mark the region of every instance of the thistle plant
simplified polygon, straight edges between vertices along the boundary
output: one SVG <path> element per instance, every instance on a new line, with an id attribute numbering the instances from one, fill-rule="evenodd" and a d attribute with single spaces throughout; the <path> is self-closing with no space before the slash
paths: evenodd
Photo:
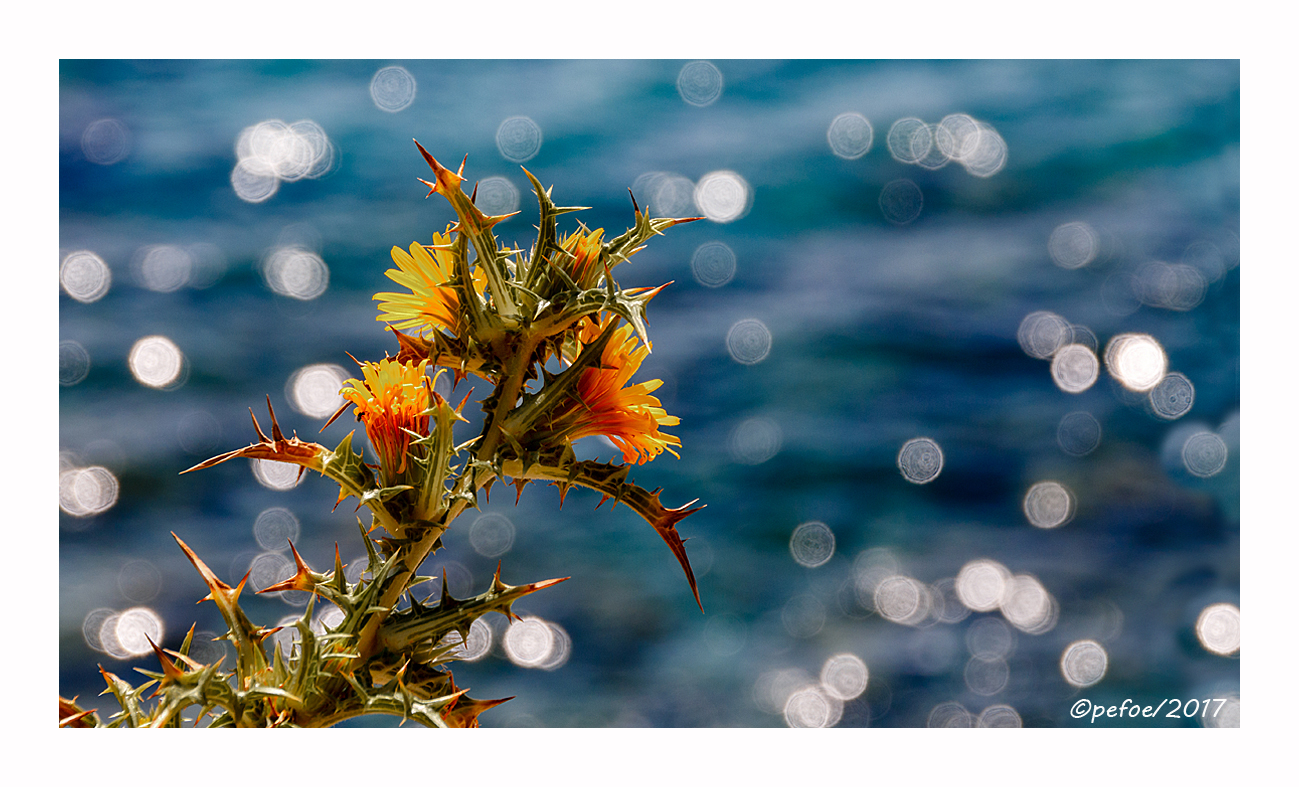
<path id="1" fill-rule="evenodd" d="M 463 161 L 456 172 L 446 168 L 416 142 L 435 179 L 421 182 L 448 200 L 458 219 L 428 242 L 391 250 L 395 268 L 386 276 L 405 291 L 377 293 L 379 316 L 398 343 L 395 356 L 360 363 L 360 373 L 339 391 L 346 402 L 325 426 L 352 407 L 378 463 L 367 463 L 350 432 L 334 449 L 285 435 L 268 401 L 269 437 L 253 414 L 256 442 L 204 461 L 184 473 L 240 458 L 293 463 L 338 483 L 338 504 L 354 497 L 368 564 L 355 581 L 348 580 L 336 544 L 334 564 L 322 572 L 309 567 L 291 544 L 295 575 L 258 592 L 307 591 L 311 596 L 287 652 L 272 628 L 255 625 L 239 606 L 247 575 L 233 587 L 220 579 L 174 532 L 173 537 L 200 575 L 226 624 L 235 655 L 233 670 L 222 658 L 209 665 L 190 656 L 193 626 L 176 651 L 153 645 L 161 670 L 138 670 L 149 679 L 138 687 L 100 667 L 108 688 L 122 709 L 107 719 L 60 696 L 60 726 L 164 727 L 210 718 L 210 727 L 327 726 L 364 714 L 392 714 L 433 727 L 477 726 L 479 713 L 506 700 L 473 700 L 456 684 L 449 667 L 462 653 L 472 622 L 491 611 L 513 618 L 514 601 L 568 578 L 509 585 L 499 564 L 489 589 L 471 598 L 453 599 L 443 576 L 439 598 L 416 599 L 412 587 L 433 578 L 417 573 L 452 524 L 498 481 L 514 485 L 517 499 L 536 480 L 557 486 L 561 504 L 571 487 L 586 487 L 635 511 L 657 531 L 680 563 L 698 605 L 699 591 L 676 524 L 702 507 L 665 508 L 659 495 L 628 480 L 629 469 L 680 447 L 680 439 L 662 430 L 678 424 L 653 394 L 661 380 L 628 384 L 651 348 L 646 326 L 646 306 L 663 288 L 622 289 L 612 273 L 664 229 L 696 218 L 651 218 L 633 201 L 634 225 L 616 238 L 582 226 L 561 238 L 557 217 L 583 208 L 556 206 L 537 178 L 525 169 L 541 208 L 537 240 L 528 253 L 499 244 L 492 227 L 513 214 L 486 216 L 464 192 Z M 480 434 L 458 442 L 454 432 L 470 395 L 454 406 L 433 388 L 442 373 L 459 382 L 471 374 L 489 383 Z M 622 451 L 622 462 L 605 463 L 575 458 L 573 440 L 603 434 Z M 336 604 L 342 620 L 321 630 L 311 625 L 316 604 Z"/>

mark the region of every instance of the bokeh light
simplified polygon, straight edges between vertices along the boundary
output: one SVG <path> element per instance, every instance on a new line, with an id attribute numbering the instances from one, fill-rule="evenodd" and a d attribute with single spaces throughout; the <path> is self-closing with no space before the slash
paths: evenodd
<path id="1" fill-rule="evenodd" d="M 1059 605 L 1037 578 L 1030 575 L 1016 575 L 1007 582 L 1000 604 L 1000 608 L 1005 619 L 1018 630 L 1033 635 L 1041 635 L 1054 628 L 1059 618 Z"/>
<path id="2" fill-rule="evenodd" d="M 283 491 L 295 487 L 300 481 L 302 477 L 301 467 L 291 463 L 260 459 L 254 459 L 250 462 L 255 479 L 262 485 L 272 490 Z"/>
<path id="3" fill-rule="evenodd" d="M 832 697 L 845 702 L 855 699 L 865 692 L 869 679 L 869 671 L 862 659 L 852 653 L 841 653 L 828 658 L 823 665 L 820 675 L 820 683 L 823 690 Z"/>
<path id="4" fill-rule="evenodd" d="M 1163 378 L 1167 370 L 1167 356 L 1158 341 L 1146 334 L 1127 333 L 1114 336 L 1106 346 L 1105 355 L 1106 368 L 1114 379 L 1130 391 L 1145 392 L 1155 387 Z"/>
<path id="5" fill-rule="evenodd" d="M 633 195 L 639 194 L 647 215 L 680 217 L 697 212 L 694 200 L 696 184 L 687 178 L 675 172 L 651 171 L 640 174 L 633 182 L 631 189 Z"/>
<path id="6" fill-rule="evenodd" d="M 506 554 L 511 548 L 515 537 L 515 526 L 510 519 L 500 513 L 487 513 L 479 516 L 470 527 L 469 540 L 473 550 L 484 557 L 493 558 Z"/>
<path id="7" fill-rule="evenodd" d="M 572 643 L 571 638 L 563 627 L 552 621 L 545 621 L 552 632 L 552 646 L 548 657 L 538 664 L 538 669 L 549 671 L 557 670 L 567 663 L 572 654 Z"/>
<path id="8" fill-rule="evenodd" d="M 231 174 L 231 184 L 238 198 L 251 203 L 266 201 L 277 192 L 281 181 L 294 182 L 305 178 L 317 179 L 326 175 L 335 168 L 337 157 L 334 145 L 323 129 L 314 121 L 302 120 L 289 124 L 279 120 L 268 120 L 243 128 L 236 142 L 237 162 Z"/>
<path id="9" fill-rule="evenodd" d="M 879 198 L 879 206 L 886 220 L 897 225 L 905 225 L 915 220 L 920 214 L 923 207 L 923 195 L 919 185 L 908 179 L 898 179 L 888 183 L 882 188 Z"/>
<path id="10" fill-rule="evenodd" d="M 1043 481 L 1035 484 L 1028 490 L 1023 501 L 1023 510 L 1029 522 L 1036 527 L 1047 529 L 1058 527 L 1070 521 L 1074 512 L 1074 499 L 1072 493 L 1063 485 L 1055 481 Z"/>
<path id="11" fill-rule="evenodd" d="M 118 120 L 111 118 L 103 118 L 90 123 L 83 133 L 81 140 L 82 151 L 88 161 L 101 165 L 111 165 L 121 161 L 130 153 L 131 135 L 126 126 Z"/>
<path id="12" fill-rule="evenodd" d="M 255 540 L 265 550 L 286 550 L 290 542 L 298 539 L 301 529 L 300 520 L 289 510 L 282 507 L 270 507 L 261 512 L 255 521 L 253 531 Z"/>
<path id="13" fill-rule="evenodd" d="M 468 662 L 479 661 L 489 653 L 493 642 L 493 632 L 490 626 L 481 617 L 474 619 L 470 627 L 468 639 L 464 640 L 459 632 L 451 632 L 442 639 L 442 645 L 456 645 L 451 654 L 457 659 Z"/>
<path id="14" fill-rule="evenodd" d="M 1031 357 L 1044 360 L 1052 358 L 1060 349 L 1071 341 L 1073 332 L 1069 323 L 1057 314 L 1047 311 L 1035 311 L 1023 318 L 1017 330 L 1017 340 L 1022 350 Z"/>
<path id="15" fill-rule="evenodd" d="M 327 418 L 337 411 L 343 405 L 345 400 L 339 392 L 348 376 L 347 372 L 341 367 L 333 364 L 313 364 L 298 369 L 290 377 L 285 386 L 286 397 L 295 410 L 309 417 L 318 418 Z"/>
<path id="16" fill-rule="evenodd" d="M 977 177 L 986 178 L 996 174 L 1006 166 L 1008 159 L 1008 147 L 1003 137 L 991 126 L 985 123 L 979 122 L 979 131 L 973 149 L 963 155 L 960 161 L 968 173 Z"/>
<path id="17" fill-rule="evenodd" d="M 964 672 L 965 685 L 974 693 L 983 696 L 992 696 L 1002 691 L 1009 681 L 1010 673 L 1008 664 L 1004 659 L 997 657 L 986 659 L 975 656 L 967 662 Z"/>
<path id="18" fill-rule="evenodd" d="M 1050 370 L 1053 380 L 1061 390 L 1070 393 L 1080 393 L 1091 387 L 1099 377 L 1099 362 L 1094 352 L 1083 344 L 1067 344 L 1060 348 L 1052 358 Z"/>
<path id="19" fill-rule="evenodd" d="M 1162 380 L 1149 391 L 1149 399 L 1153 412 L 1162 419 L 1175 420 L 1189 412 L 1193 405 L 1195 396 L 1194 386 L 1183 374 L 1172 372 L 1164 376 Z"/>
<path id="20" fill-rule="evenodd" d="M 809 686 L 791 694 L 784 707 L 784 717 L 787 725 L 792 728 L 823 728 L 835 726 L 842 718 L 842 702 L 826 693 L 820 686 Z"/>
<path id="21" fill-rule="evenodd" d="M 139 250 L 133 262 L 133 270 L 137 283 L 142 287 L 152 291 L 166 293 L 173 292 L 188 284 L 195 265 L 194 259 L 186 249 L 173 245 L 149 245 Z"/>
<path id="22" fill-rule="evenodd" d="M 488 215 L 504 215 L 517 211 L 520 203 L 520 193 L 517 187 L 509 179 L 499 176 L 492 176 L 484 179 L 477 184 L 475 201 L 475 205 L 483 212 Z"/>
<path id="23" fill-rule="evenodd" d="M 416 81 L 409 71 L 399 66 L 390 66 L 379 69 L 374 75 L 368 88 L 375 106 L 386 112 L 398 112 L 410 106 L 416 95 Z"/>
<path id="24" fill-rule="evenodd" d="M 509 624 L 501 644 L 508 658 L 516 665 L 529 668 L 538 668 L 550 658 L 555 644 L 554 632 L 547 622 L 538 617 L 526 616 Z"/>
<path id="25" fill-rule="evenodd" d="M 59 505 L 64 512 L 74 517 L 90 517 L 104 512 L 113 507 L 118 500 L 119 483 L 115 475 L 102 466 L 92 466 L 84 468 L 71 467 L 61 470 L 59 480 Z"/>
<path id="26" fill-rule="evenodd" d="M 1048 251 L 1055 264 L 1066 269 L 1078 269 L 1094 261 L 1099 251 L 1100 238 L 1097 232 L 1085 222 L 1070 222 L 1056 227 L 1051 234 L 1048 243 Z"/>
<path id="27" fill-rule="evenodd" d="M 515 163 L 523 163 L 535 157 L 539 152 L 542 145 L 543 137 L 541 127 L 529 117 L 516 116 L 505 119 L 498 128 L 495 137 L 498 150 L 504 158 Z"/>
<path id="28" fill-rule="evenodd" d="M 261 272 L 268 287 L 277 294 L 299 300 L 312 300 L 320 296 L 328 289 L 330 277 L 329 267 L 317 253 L 301 246 L 285 246 L 272 249 L 261 261 Z"/>
<path id="29" fill-rule="evenodd" d="M 830 527 L 823 522 L 812 521 L 801 524 L 795 528 L 789 542 L 789 549 L 795 561 L 800 565 L 810 568 L 822 566 L 830 560 L 835 551 L 835 537 Z"/>
<path id="30" fill-rule="evenodd" d="M 64 291 L 72 298 L 83 303 L 92 303 L 103 297 L 108 291 L 111 285 L 111 271 L 103 259 L 93 252 L 83 250 L 72 252 L 65 257 L 60 266 L 60 283 Z"/>
<path id="31" fill-rule="evenodd" d="M 978 728 L 1021 728 L 1023 724 L 1021 716 L 1012 706 L 1001 704 L 987 707 L 978 717 Z"/>
<path id="32" fill-rule="evenodd" d="M 834 155 L 849 160 L 860 158 L 870 150 L 873 139 L 873 130 L 869 121 L 861 114 L 850 112 L 838 115 L 831 123 L 827 132 L 827 140 Z"/>
<path id="33" fill-rule="evenodd" d="M 707 173 L 695 184 L 694 195 L 694 203 L 707 219 L 717 223 L 728 223 L 736 220 L 747 214 L 752 204 L 752 189 L 746 180 L 737 173 L 729 170 L 722 170 Z"/>
<path id="34" fill-rule="evenodd" d="M 943 453 L 937 442 L 927 437 L 919 437 L 908 441 L 902 446 L 897 457 L 897 465 L 905 480 L 915 484 L 925 484 L 934 480 L 941 472 L 944 460 Z"/>
<path id="35" fill-rule="evenodd" d="M 1014 632 L 1006 623 L 996 617 L 983 617 L 973 621 L 966 632 L 966 646 L 972 656 L 983 659 L 1004 659 L 1013 652 L 1016 640 Z"/>
<path id="36" fill-rule="evenodd" d="M 175 343 L 165 336 L 148 336 L 140 339 L 134 344 L 128 355 L 128 364 L 132 374 L 138 382 L 151 388 L 166 389 L 176 387 L 183 382 L 182 375 L 185 365 L 185 358 Z"/>
<path id="37" fill-rule="evenodd" d="M 1201 720 L 1203 725 L 1208 728 L 1240 728 L 1240 697 L 1233 694 L 1222 698 L 1226 701 L 1220 704 L 1215 702 L 1214 709 L 1207 714 L 1202 716 Z"/>
<path id="38" fill-rule="evenodd" d="M 959 703 L 953 701 L 941 703 L 933 708 L 928 716 L 926 726 L 930 728 L 969 728 L 974 726 L 975 719 L 965 707 Z"/>
<path id="39" fill-rule="evenodd" d="M 64 386 L 71 386 L 80 383 L 88 376 L 90 368 L 90 357 L 88 352 L 79 342 L 69 340 L 59 342 L 59 385 Z"/>
<path id="40" fill-rule="evenodd" d="M 1080 640 L 1070 644 L 1063 653 L 1060 663 L 1061 672 L 1066 681 L 1075 687 L 1084 688 L 1094 685 L 1104 677 L 1108 666 L 1108 654 L 1101 644 L 1093 640 Z"/>
<path id="41" fill-rule="evenodd" d="M 695 106 L 707 106 L 718 100 L 722 93 L 724 81 L 720 70 L 708 61 L 693 61 L 683 66 L 678 75 L 676 84 L 679 93 L 684 101 Z"/>
<path id="42" fill-rule="evenodd" d="M 780 451 L 784 436 L 778 424 L 769 418 L 756 417 L 747 419 L 736 426 L 729 435 L 728 445 L 731 457 L 737 462 L 750 465 L 758 465 L 770 460 Z"/>
<path id="43" fill-rule="evenodd" d="M 978 121 L 966 114 L 954 113 L 943 118 L 939 124 L 930 128 L 935 144 L 945 157 L 960 161 L 975 154 L 978 149 L 982 129 Z"/>
<path id="44" fill-rule="evenodd" d="M 773 715 L 782 714 L 787 701 L 794 692 L 816 685 L 816 681 L 804 670 L 796 667 L 764 671 L 755 682 L 752 694 L 755 705 L 764 712 Z"/>
<path id="45" fill-rule="evenodd" d="M 1181 455 L 1186 470 L 1196 476 L 1204 478 L 1212 477 L 1221 471 L 1226 465 L 1228 457 L 1228 449 L 1222 438 L 1213 432 L 1198 432 L 1188 437 L 1182 447 Z"/>
<path id="46" fill-rule="evenodd" d="M 1010 573 L 1002 564 L 992 560 L 980 559 L 968 562 L 962 567 L 956 578 L 956 593 L 961 602 L 970 609 L 977 612 L 986 612 L 997 608 L 1001 601 Z"/>
<path id="47" fill-rule="evenodd" d="M 909 576 L 896 575 L 882 580 L 875 588 L 873 603 L 880 615 L 889 621 L 905 625 L 916 626 L 922 623 L 929 616 L 932 605 L 928 586 Z"/>
<path id="48" fill-rule="evenodd" d="M 1227 603 L 1217 603 L 1205 607 L 1198 616 L 1195 626 L 1196 635 L 1202 646 L 1211 653 L 1225 656 L 1237 653 L 1240 649 L 1240 609 L 1234 605 Z"/>
<path id="49" fill-rule="evenodd" d="M 719 241 L 713 241 L 699 246 L 692 255 L 691 266 L 694 277 L 700 284 L 713 288 L 721 287 L 731 281 L 736 271 L 736 256 L 729 246 Z"/>
<path id="50" fill-rule="evenodd" d="M 772 336 L 768 328 L 762 321 L 755 319 L 744 319 L 733 324 L 726 337 L 727 350 L 734 361 L 746 365 L 754 365 L 765 359 L 771 350 Z"/>
<path id="51" fill-rule="evenodd" d="M 915 164 L 928 155 L 934 144 L 934 138 L 929 126 L 922 120 L 912 117 L 899 119 L 892 124 L 886 138 L 886 143 L 891 156 L 898 161 L 908 164 Z"/>
<path id="52" fill-rule="evenodd" d="M 147 607 L 132 607 L 109 619 L 113 624 L 110 636 L 106 636 L 107 632 L 101 629 L 101 641 L 110 654 L 120 659 L 142 655 L 151 652 L 150 640 L 155 643 L 163 642 L 164 626 L 162 618 L 153 610 Z M 112 646 L 116 644 L 116 652 Z"/>
<path id="53" fill-rule="evenodd" d="M 1204 298 L 1207 285 L 1203 275 L 1195 268 L 1189 265 L 1178 263 L 1151 262 L 1141 267 L 1136 274 L 1136 294 L 1141 303 L 1149 306 L 1176 311 L 1188 311 L 1198 305 Z"/>
<path id="54" fill-rule="evenodd" d="M 1057 442 L 1061 449 L 1072 456 L 1086 456 L 1099 446 L 1102 432 L 1099 421 L 1088 412 L 1079 411 L 1067 414 L 1061 419 L 1057 429 Z"/>

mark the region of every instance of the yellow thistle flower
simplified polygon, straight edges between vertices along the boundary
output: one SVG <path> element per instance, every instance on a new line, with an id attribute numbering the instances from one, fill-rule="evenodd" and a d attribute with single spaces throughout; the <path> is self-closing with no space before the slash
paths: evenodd
<path id="1" fill-rule="evenodd" d="M 680 438 L 661 432 L 659 427 L 679 425 L 679 418 L 668 415 L 657 398 L 650 394 L 663 384 L 657 379 L 624 387 L 648 354 L 649 347 L 638 346 L 632 325 L 617 328 L 602 352 L 600 366 L 583 370 L 570 399 L 559 405 L 550 417 L 549 429 L 571 441 L 591 435 L 605 435 L 622 450 L 624 461 L 642 464 L 653 459 L 664 450 L 679 456 L 673 448 L 681 445 Z M 583 345 L 593 343 L 617 316 L 609 315 L 601 321 L 584 320 L 578 329 L 578 341 Z"/>
<path id="2" fill-rule="evenodd" d="M 367 361 L 361 365 L 364 380 L 348 379 L 339 394 L 356 406 L 355 415 L 364 423 L 369 440 L 377 455 L 386 481 L 390 484 L 405 471 L 412 435 L 429 435 L 429 410 L 431 396 L 425 373 L 427 359 L 416 364 L 385 359 L 377 363 Z"/>
<path id="3" fill-rule="evenodd" d="M 589 233 L 575 232 L 560 242 L 561 249 L 574 256 L 567 266 L 570 277 L 580 288 L 592 288 L 603 270 L 598 264 L 602 248 L 601 238 L 604 230 L 598 229 Z"/>
<path id="4" fill-rule="evenodd" d="M 409 254 L 395 245 L 391 251 L 392 258 L 398 267 L 385 272 L 388 278 L 412 292 L 408 293 L 381 292 L 372 297 L 379 302 L 380 315 L 375 319 L 391 323 L 396 329 L 417 328 L 420 336 L 427 330 L 445 329 L 459 336 L 459 298 L 455 289 L 447 285 L 455 272 L 454 254 L 448 247 L 451 241 L 449 231 L 447 235 L 433 234 L 433 250 L 419 243 L 411 243 Z M 486 276 L 476 269 L 473 275 L 475 289 L 480 295 L 485 288 Z"/>

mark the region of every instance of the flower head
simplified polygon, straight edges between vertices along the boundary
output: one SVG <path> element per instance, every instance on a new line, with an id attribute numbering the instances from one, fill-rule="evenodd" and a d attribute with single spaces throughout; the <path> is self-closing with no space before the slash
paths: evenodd
<path id="1" fill-rule="evenodd" d="M 385 359 L 377 363 L 367 362 L 362 364 L 363 380 L 349 379 L 339 393 L 355 406 L 355 414 L 364 424 L 372 446 L 378 456 L 385 480 L 390 483 L 405 471 L 413 434 L 428 435 L 429 423 L 430 388 L 425 376 L 426 360 L 417 364 Z"/>
<path id="2" fill-rule="evenodd" d="M 676 456 L 673 446 L 680 447 L 680 438 L 661 432 L 659 427 L 679 424 L 679 418 L 668 415 L 657 398 L 650 394 L 662 385 L 662 380 L 652 380 L 624 387 L 648 354 L 650 348 L 638 345 L 632 326 L 624 325 L 616 329 L 603 350 L 599 365 L 583 370 L 572 395 L 551 413 L 548 429 L 571 441 L 590 435 L 605 435 L 621 449 L 625 461 L 643 464 L 666 450 Z M 578 329 L 578 342 L 583 345 L 590 345 L 618 318 L 609 314 L 602 321 L 584 320 Z"/>
<path id="3" fill-rule="evenodd" d="M 573 256 L 566 266 L 571 278 L 579 287 L 588 288 L 593 287 L 603 269 L 598 265 L 602 247 L 601 240 L 604 230 L 598 229 L 591 232 L 576 231 L 559 242 L 562 249 Z"/>
<path id="4" fill-rule="evenodd" d="M 409 254 L 395 245 L 390 254 L 398 267 L 387 271 L 386 276 L 396 283 L 409 289 L 410 293 L 380 292 L 372 298 L 379 302 L 381 314 L 375 319 L 391 323 L 397 329 L 417 328 L 420 335 L 428 330 L 445 329 L 456 335 L 460 335 L 459 297 L 455 288 L 448 284 L 454 275 L 455 260 L 449 235 L 434 233 L 432 246 L 411 243 Z M 485 285 L 485 276 L 476 269 L 473 275 L 475 290 L 481 294 Z"/>

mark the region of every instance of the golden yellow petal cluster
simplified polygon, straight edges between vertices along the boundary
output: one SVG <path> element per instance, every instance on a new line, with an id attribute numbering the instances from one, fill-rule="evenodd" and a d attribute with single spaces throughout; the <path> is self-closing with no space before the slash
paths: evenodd
<path id="1" fill-rule="evenodd" d="M 428 435 L 431 392 L 425 374 L 427 360 L 414 363 L 385 359 L 377 363 L 367 362 L 362 364 L 363 380 L 349 379 L 339 393 L 355 406 L 355 414 L 364 424 L 371 444 L 379 458 L 381 468 L 390 483 L 405 470 L 413 433 L 422 436 Z"/>

